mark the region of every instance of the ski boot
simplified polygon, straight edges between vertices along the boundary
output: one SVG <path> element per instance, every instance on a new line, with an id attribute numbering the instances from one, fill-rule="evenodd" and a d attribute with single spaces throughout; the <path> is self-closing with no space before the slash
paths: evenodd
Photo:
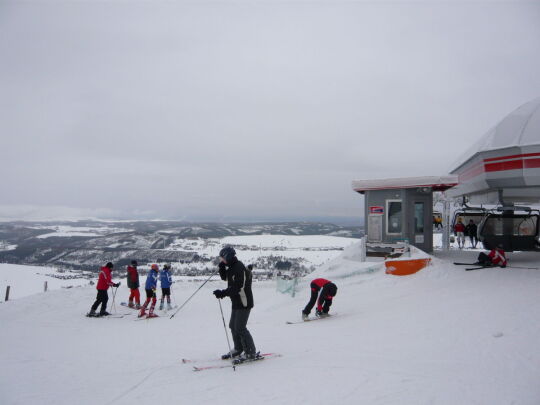
<path id="1" fill-rule="evenodd" d="M 147 316 L 147 318 L 154 318 L 159 316 L 157 315 L 152 312 L 150 312 Z"/>
<path id="2" fill-rule="evenodd" d="M 167 310 L 171 310 L 172 308 L 171 304 L 169 303 L 167 303 Z"/>
<path id="3" fill-rule="evenodd" d="M 96 312 L 92 310 L 85 316 L 90 317 L 95 317 L 99 316 L 95 313 Z"/>
<path id="4" fill-rule="evenodd" d="M 111 314 L 106 311 L 101 311 L 98 316 L 107 316 Z"/>
<path id="5" fill-rule="evenodd" d="M 140 310 L 141 308 L 140 302 L 139 304 L 138 302 L 135 306 L 136 311 L 137 310 Z"/>
<path id="6" fill-rule="evenodd" d="M 160 302 L 159 310 L 163 310 L 164 306 L 164 302 L 162 299 Z"/>
<path id="7" fill-rule="evenodd" d="M 230 359 L 231 357 L 234 358 L 241 356 L 242 350 L 238 350 L 234 349 L 232 351 L 222 355 L 221 358 L 224 360 Z"/>
<path id="8" fill-rule="evenodd" d="M 259 352 L 255 353 L 246 353 L 243 355 L 233 360 L 233 364 L 237 365 L 246 362 L 250 362 L 259 360 L 264 358 L 265 357 L 261 356 Z"/>
<path id="9" fill-rule="evenodd" d="M 304 313 L 303 311 L 302 314 L 302 320 L 307 321 L 309 318 L 309 314 Z"/>
<path id="10" fill-rule="evenodd" d="M 143 306 L 140 310 L 140 311 L 138 315 L 139 318 L 141 318 L 145 316 L 146 315 L 146 311 L 144 307 Z"/>
<path id="11" fill-rule="evenodd" d="M 129 309 L 130 308 L 134 308 L 134 305 L 132 301 L 131 300 L 128 304 Z"/>
<path id="12" fill-rule="evenodd" d="M 320 318 L 325 318 L 330 316 L 331 315 L 327 312 L 323 312 L 320 314 L 319 315 Z"/>

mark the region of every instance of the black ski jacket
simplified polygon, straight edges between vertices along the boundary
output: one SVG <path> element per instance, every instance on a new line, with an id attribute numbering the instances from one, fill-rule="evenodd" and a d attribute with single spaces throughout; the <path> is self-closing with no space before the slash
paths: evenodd
<path id="1" fill-rule="evenodd" d="M 244 265 L 244 264 L 235 257 L 225 266 L 220 266 L 219 274 L 222 280 L 226 280 L 228 287 L 223 291 L 225 295 L 230 297 L 232 304 L 232 309 L 249 309 L 253 308 L 254 304 L 253 296 L 251 287 L 252 283 L 252 273 Z"/>

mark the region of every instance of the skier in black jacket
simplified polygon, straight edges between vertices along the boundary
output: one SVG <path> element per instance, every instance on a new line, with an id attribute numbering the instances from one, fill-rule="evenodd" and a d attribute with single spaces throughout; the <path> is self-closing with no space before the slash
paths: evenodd
<path id="1" fill-rule="evenodd" d="M 224 247 L 219 254 L 220 258 L 219 273 L 222 280 L 227 281 L 227 288 L 223 290 L 216 290 L 212 293 L 219 299 L 229 296 L 232 303 L 232 310 L 229 325 L 234 343 L 234 347 L 231 352 L 223 355 L 223 359 L 238 357 L 244 352 L 244 358 L 252 360 L 257 357 L 257 353 L 253 339 L 249 331 L 246 327 L 250 312 L 254 305 L 251 286 L 252 282 L 252 276 L 251 271 L 247 269 L 242 262 L 237 259 L 235 250 L 231 247 Z"/>

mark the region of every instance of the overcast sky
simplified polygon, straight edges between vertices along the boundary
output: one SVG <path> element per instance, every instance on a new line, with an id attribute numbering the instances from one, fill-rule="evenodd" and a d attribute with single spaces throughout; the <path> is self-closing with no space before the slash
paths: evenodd
<path id="1" fill-rule="evenodd" d="M 20 2 L 0 1 L 0 105 L 1 167 L 0 218 L 80 215 L 113 218 L 240 219 L 331 217 L 361 217 L 362 197 L 351 190 L 351 180 L 359 179 L 446 174 L 463 151 L 513 109 L 540 95 L 540 2 L 415 2 L 295 1 L 58 2 L 46 1 Z"/>

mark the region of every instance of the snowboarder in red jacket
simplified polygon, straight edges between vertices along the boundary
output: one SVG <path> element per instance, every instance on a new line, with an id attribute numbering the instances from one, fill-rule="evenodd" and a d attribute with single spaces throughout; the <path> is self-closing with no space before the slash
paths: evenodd
<path id="1" fill-rule="evenodd" d="M 112 282 L 112 277 L 111 272 L 113 268 L 113 264 L 109 262 L 103 267 L 102 267 L 98 278 L 98 282 L 96 287 L 97 291 L 97 295 L 96 300 L 92 306 L 90 312 L 86 315 L 90 317 L 103 316 L 110 315 L 106 310 L 108 299 L 108 295 L 107 291 L 110 286 L 119 287 L 121 282 L 115 283 Z M 101 303 L 101 309 L 99 314 L 96 314 L 96 310 Z"/>
<path id="2" fill-rule="evenodd" d="M 131 265 L 127 267 L 127 285 L 130 290 L 130 293 L 128 307 L 133 308 L 140 309 L 140 298 L 139 285 L 140 287 L 139 280 L 139 276 L 137 268 L 137 261 L 132 259 Z M 134 302 L 135 300 L 135 306 Z"/>
<path id="3" fill-rule="evenodd" d="M 333 299 L 337 293 L 337 286 L 330 281 L 322 278 L 317 278 L 312 281 L 310 285 L 311 289 L 311 296 L 310 300 L 302 312 L 302 318 L 306 320 L 316 302 L 317 302 L 316 315 L 319 317 L 323 317 L 327 316 Z"/>

